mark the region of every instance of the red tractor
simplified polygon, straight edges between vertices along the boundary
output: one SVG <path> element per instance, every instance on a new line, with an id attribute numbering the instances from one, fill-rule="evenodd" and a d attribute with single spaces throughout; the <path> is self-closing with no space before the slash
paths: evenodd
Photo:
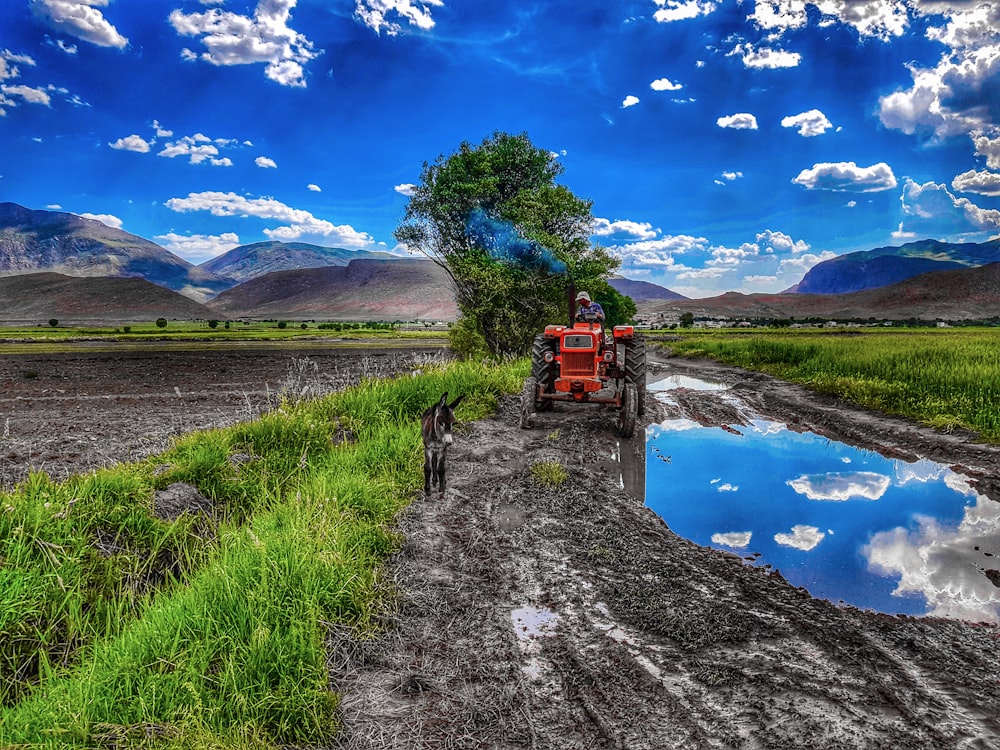
<path id="1" fill-rule="evenodd" d="M 531 375 L 526 379 L 522 394 L 521 427 L 527 429 L 533 427 L 536 412 L 549 411 L 556 401 L 612 404 L 617 408 L 616 434 L 627 439 L 634 434 L 637 415 L 644 414 L 646 367 L 645 344 L 641 334 L 636 334 L 633 326 L 615 326 L 609 334 L 594 319 L 575 323 L 571 326 L 549 325 L 534 339 Z"/>

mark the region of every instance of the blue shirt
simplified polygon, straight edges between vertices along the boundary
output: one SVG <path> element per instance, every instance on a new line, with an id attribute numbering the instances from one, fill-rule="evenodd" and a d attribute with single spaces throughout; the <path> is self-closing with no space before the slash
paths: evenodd
<path id="1" fill-rule="evenodd" d="M 585 315 L 596 315 L 599 321 L 603 322 L 605 318 L 605 314 L 602 307 L 599 303 L 593 301 L 588 304 L 584 301 L 578 301 L 578 307 L 576 317 L 577 320 L 583 320 Z"/>

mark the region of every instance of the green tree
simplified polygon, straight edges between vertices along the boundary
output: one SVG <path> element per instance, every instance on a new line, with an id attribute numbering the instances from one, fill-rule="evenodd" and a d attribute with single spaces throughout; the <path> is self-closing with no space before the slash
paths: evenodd
<path id="1" fill-rule="evenodd" d="M 53 318 L 48 321 L 49 326 L 54 328 L 58 326 L 58 320 Z"/>
<path id="2" fill-rule="evenodd" d="M 168 324 L 167 320 L 161 316 L 160 318 L 156 319 L 155 324 L 158 328 L 166 328 Z"/>
<path id="3" fill-rule="evenodd" d="M 215 329 L 219 326 L 219 321 L 214 319 L 208 321 L 208 325 L 211 329 Z"/>
<path id="4" fill-rule="evenodd" d="M 684 328 L 688 328 L 693 327 L 694 321 L 694 317 L 693 313 L 689 312 L 684 312 L 680 317 L 679 321 L 680 327 Z"/>
<path id="5" fill-rule="evenodd" d="M 425 253 L 447 271 L 454 284 L 464 332 L 475 331 L 493 356 L 528 353 L 534 336 L 548 324 L 567 320 L 568 288 L 571 278 L 578 289 L 594 290 L 619 263 L 605 250 L 589 242 L 592 224 L 591 204 L 554 181 L 563 171 L 552 152 L 534 147 L 526 134 L 514 135 L 497 132 L 477 146 L 464 141 L 456 152 L 423 165 L 420 184 L 414 189 L 395 237 L 412 249 Z"/>

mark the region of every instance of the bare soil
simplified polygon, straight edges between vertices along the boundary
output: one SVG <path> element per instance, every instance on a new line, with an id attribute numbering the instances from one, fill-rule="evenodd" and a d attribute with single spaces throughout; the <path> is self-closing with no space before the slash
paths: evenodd
<path id="1" fill-rule="evenodd" d="M 372 640 L 335 627 L 328 634 L 332 687 L 342 693 L 340 748 L 999 748 L 1000 736 L 1000 631 L 995 626 L 875 614 L 812 598 L 775 572 L 685 541 L 643 505 L 643 437 L 620 441 L 611 431 L 615 413 L 605 407 L 560 405 L 537 416 L 535 430 L 520 430 L 518 398 L 510 397 L 492 418 L 457 426 L 445 496 L 418 497 L 398 521 L 405 541 L 387 571 L 397 594 L 384 617 L 384 634 Z M 0 457 L 0 477 L 10 483 L 33 461 L 47 470 L 76 471 L 158 450 L 172 434 L 253 416 L 285 379 L 303 383 L 300 359 L 306 352 L 244 351 L 239 356 L 195 353 L 101 359 L 101 355 L 13 356 L 0 360 L 0 431 L 10 418 Z M 902 458 L 933 458 L 980 479 L 979 490 L 994 498 L 1000 473 L 1000 449 L 976 443 L 969 434 L 941 434 L 909 422 L 859 410 L 762 375 L 706 362 L 661 357 L 650 347 L 650 380 L 678 372 L 730 384 L 728 400 L 710 392 L 685 392 L 670 409 L 648 396 L 646 422 L 684 416 L 711 425 L 738 421 L 750 412 Z M 308 354 L 321 376 L 372 361 L 319 350 Z M 559 462 L 569 473 L 562 485 L 546 485 L 530 471 L 539 462 Z"/>

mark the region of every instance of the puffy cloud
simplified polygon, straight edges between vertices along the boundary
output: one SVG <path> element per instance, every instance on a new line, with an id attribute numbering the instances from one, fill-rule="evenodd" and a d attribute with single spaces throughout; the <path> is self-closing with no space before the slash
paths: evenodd
<path id="1" fill-rule="evenodd" d="M 17 97 L 25 103 L 38 104 L 46 106 L 50 106 L 51 100 L 49 93 L 45 89 L 21 85 L 10 85 L 4 84 L 0 86 L 0 103 L 5 99 L 7 104 L 16 105 L 16 102 L 9 97 Z"/>
<path id="2" fill-rule="evenodd" d="M 618 220 L 612 221 L 602 218 L 595 218 L 592 227 L 591 234 L 598 236 L 609 236 L 617 234 L 627 234 L 645 240 L 656 238 L 657 233 L 649 222 L 638 222 L 627 220 Z"/>
<path id="3" fill-rule="evenodd" d="M 867 167 L 860 167 L 853 162 L 817 163 L 811 168 L 803 170 L 791 181 L 811 190 L 826 190 L 840 192 L 875 192 L 894 188 L 898 184 L 891 168 L 883 162 Z"/>
<path id="4" fill-rule="evenodd" d="M 783 546 L 793 547 L 802 551 L 809 551 L 814 548 L 825 538 L 826 534 L 814 526 L 804 525 L 796 525 L 791 528 L 791 533 L 779 533 L 774 535 L 775 542 Z"/>
<path id="5" fill-rule="evenodd" d="M 121 219 L 113 215 L 107 214 L 102 214 L 82 213 L 78 216 L 89 219 L 98 221 L 107 226 L 112 228 L 119 229 L 124 225 Z"/>
<path id="6" fill-rule="evenodd" d="M 108 0 L 36 0 L 30 4 L 37 16 L 57 30 L 61 31 L 98 46 L 122 49 L 128 44 L 128 39 L 121 35 L 113 25 L 104 18 L 101 8 L 108 6 Z"/>
<path id="7" fill-rule="evenodd" d="M 120 138 L 115 141 L 108 144 L 112 149 L 132 151 L 139 153 L 148 153 L 151 148 L 151 144 L 140 136 L 135 134 L 122 138 Z"/>
<path id="8" fill-rule="evenodd" d="M 796 241 L 786 234 L 767 229 L 762 232 L 757 234 L 756 238 L 758 243 L 762 244 L 765 252 L 788 253 L 803 253 L 810 249 L 809 244 L 802 240 Z"/>
<path id="9" fill-rule="evenodd" d="M 706 263 L 710 266 L 736 266 L 750 258 L 758 256 L 760 251 L 759 246 L 754 243 L 744 243 L 736 248 L 731 248 L 723 246 L 716 246 L 711 248 L 712 259 Z"/>
<path id="10" fill-rule="evenodd" d="M 154 237 L 165 248 L 191 262 L 199 263 L 208 260 L 224 253 L 240 244 L 239 236 L 235 233 L 229 232 L 218 235 L 205 235 L 201 234 L 187 235 L 180 235 L 172 232 Z"/>
<path id="11" fill-rule="evenodd" d="M 828 250 L 817 254 L 806 253 L 800 256 L 781 260 L 779 263 L 779 274 L 803 274 L 819 263 L 837 257 L 837 254 Z"/>
<path id="12" fill-rule="evenodd" d="M 752 537 L 752 532 L 738 532 L 716 533 L 711 536 L 711 541 L 715 544 L 732 548 L 744 548 L 750 545 Z"/>
<path id="13" fill-rule="evenodd" d="M 799 135 L 806 137 L 813 137 L 824 134 L 827 130 L 831 128 L 832 124 L 822 111 L 815 109 L 805 112 L 783 118 L 781 122 L 782 127 L 789 128 L 797 128 Z"/>
<path id="14" fill-rule="evenodd" d="M 657 91 L 676 91 L 684 88 L 681 84 L 670 81 L 668 78 L 661 78 L 655 80 L 650 83 L 650 89 Z"/>
<path id="15" fill-rule="evenodd" d="M 335 225 L 331 222 L 317 218 L 307 211 L 292 208 L 272 198 L 260 198 L 252 199 L 232 193 L 207 191 L 200 193 L 191 193 L 185 198 L 171 198 L 166 203 L 167 207 L 177 212 L 208 211 L 214 216 L 227 217 L 236 216 L 278 220 L 286 225 L 264 230 L 264 234 L 274 240 L 293 241 L 306 237 L 327 239 L 343 247 L 354 248 L 365 247 L 374 243 L 369 233 L 357 231 L 348 225 Z"/>
<path id="16" fill-rule="evenodd" d="M 0 52 L 0 81 L 18 78 L 20 75 L 20 70 L 16 64 L 23 64 L 31 66 L 36 66 L 34 59 L 29 56 L 16 54 L 5 49 Z"/>
<path id="17" fill-rule="evenodd" d="M 173 135 L 173 131 L 168 129 L 163 128 L 157 120 L 154 120 L 152 124 L 156 137 L 170 137 Z"/>
<path id="18" fill-rule="evenodd" d="M 932 182 L 919 184 L 909 178 L 905 181 L 901 197 L 901 209 L 903 216 L 896 237 L 961 235 L 971 232 L 986 232 L 995 233 L 1000 230 L 1000 210 L 982 208 L 966 198 L 959 198 L 949 192 L 946 186 Z"/>
<path id="19" fill-rule="evenodd" d="M 169 158 L 188 157 L 191 164 L 198 164 L 206 162 L 214 166 L 232 166 L 232 160 L 227 157 L 220 157 L 219 147 L 232 147 L 236 142 L 230 139 L 212 139 L 200 132 L 190 136 L 184 136 L 174 141 L 168 143 L 156 155 Z"/>
<path id="20" fill-rule="evenodd" d="M 610 253 L 621 260 L 624 269 L 668 269 L 672 271 L 689 271 L 688 267 L 675 263 L 674 256 L 688 253 L 708 251 L 708 244 L 706 238 L 698 238 L 685 235 L 676 235 L 608 247 Z"/>
<path id="21" fill-rule="evenodd" d="M 626 108 L 634 106 L 640 102 L 639 98 L 633 95 L 629 95 L 622 101 L 621 106 L 622 108 Z"/>
<path id="22" fill-rule="evenodd" d="M 736 114 L 720 117 L 715 121 L 719 128 L 741 129 L 750 129 L 754 130 L 758 129 L 758 125 L 755 115 L 748 113 L 736 113 Z"/>
<path id="23" fill-rule="evenodd" d="M 412 196 L 415 192 L 417 186 L 411 183 L 405 183 L 394 186 L 395 193 L 396 192 L 406 196 Z"/>
<path id="24" fill-rule="evenodd" d="M 388 35 L 396 35 L 402 31 L 402 26 L 389 18 L 396 17 L 405 21 L 410 25 L 424 31 L 429 30 L 435 26 L 431 8 L 444 6 L 443 0 L 356 0 L 355 17 L 378 34 L 385 30 Z"/>
<path id="25" fill-rule="evenodd" d="M 815 0 L 811 2 L 804 0 L 756 0 L 754 13 L 747 17 L 760 28 L 779 36 L 788 31 L 805 27 L 808 21 L 807 7 L 811 5 L 819 11 L 827 22 L 833 21 L 852 26 L 861 37 L 872 37 L 884 40 L 904 34 L 908 24 L 907 4 L 902 0 Z"/>
<path id="26" fill-rule="evenodd" d="M 265 63 L 265 76 L 281 85 L 295 87 L 306 87 L 303 65 L 318 56 L 311 41 L 288 26 L 292 9 L 298 0 L 259 0 L 253 18 L 214 8 L 202 13 L 185 13 L 180 10 L 173 10 L 168 19 L 178 34 L 199 37 L 207 50 L 197 57 L 214 65 L 223 66 Z M 189 50 L 184 58 L 191 59 L 196 56 Z"/>
<path id="27" fill-rule="evenodd" d="M 862 551 L 873 571 L 901 577 L 893 594 L 902 596 L 913 593 L 922 594 L 927 602 L 929 615 L 960 618 L 967 620 L 1000 622 L 1000 589 L 982 573 L 984 562 L 997 558 L 984 558 L 982 550 L 998 551 L 996 541 L 1000 536 L 1000 505 L 984 496 L 978 496 L 976 504 L 965 508 L 963 520 L 955 527 L 944 526 L 934 519 L 918 516 L 919 529 L 911 531 L 901 527 L 876 533 Z"/>
<path id="28" fill-rule="evenodd" d="M 258 167 L 263 168 L 277 168 L 276 162 L 272 159 L 268 157 L 264 156 L 260 156 L 255 159 L 255 163 Z"/>
<path id="29" fill-rule="evenodd" d="M 1000 172 L 979 171 L 971 170 L 955 176 L 952 182 L 952 186 L 956 191 L 969 192 L 990 196 L 1000 196 Z"/>
<path id="30" fill-rule="evenodd" d="M 911 463 L 898 460 L 894 461 L 896 478 L 896 484 L 902 486 L 912 482 L 921 483 L 926 483 L 939 480 L 947 472 L 951 473 L 945 466 L 929 460 L 924 459 Z"/>
<path id="31" fill-rule="evenodd" d="M 690 19 L 710 14 L 716 10 L 716 3 L 705 0 L 653 0 L 660 9 L 654 12 L 654 19 L 660 23 L 665 23 Z"/>
<path id="32" fill-rule="evenodd" d="M 319 186 L 313 183 L 311 183 L 307 185 L 307 189 L 314 192 L 321 192 L 322 190 Z"/>
<path id="33" fill-rule="evenodd" d="M 877 500 L 881 498 L 892 482 L 888 476 L 874 472 L 830 472 L 821 474 L 803 475 L 785 483 L 797 493 L 803 495 L 811 500 L 840 502 L 855 499 Z"/>
<path id="34" fill-rule="evenodd" d="M 768 47 L 757 47 L 747 44 L 738 44 L 728 56 L 739 56 L 745 67 L 753 69 L 780 69 L 797 67 L 801 62 L 801 57 L 799 53 L 785 51 Z"/>
<path id="35" fill-rule="evenodd" d="M 973 139 L 977 155 L 986 157 L 986 166 L 991 169 L 1000 170 L 1000 137 L 996 138 L 991 138 L 980 134 Z"/>

